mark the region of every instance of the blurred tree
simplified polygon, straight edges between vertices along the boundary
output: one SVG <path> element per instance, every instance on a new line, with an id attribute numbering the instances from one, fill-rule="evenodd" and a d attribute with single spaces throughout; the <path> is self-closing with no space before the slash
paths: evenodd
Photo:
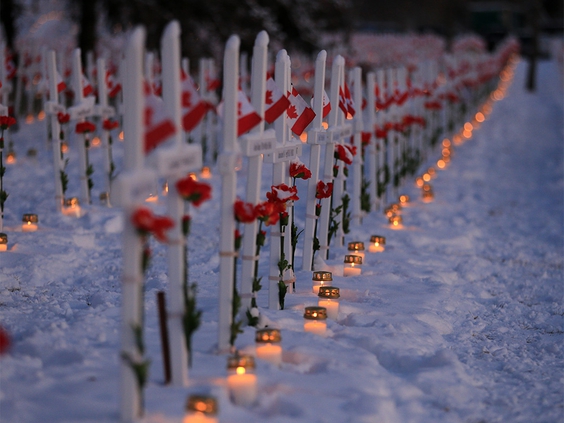
<path id="1" fill-rule="evenodd" d="M 12 0 L 0 0 L 0 17 L 2 25 L 4 29 L 4 34 L 6 38 L 6 43 L 9 48 L 13 53 L 15 51 L 14 46 L 14 41 L 16 34 L 14 25 L 16 16 L 20 13 L 21 7 Z"/>

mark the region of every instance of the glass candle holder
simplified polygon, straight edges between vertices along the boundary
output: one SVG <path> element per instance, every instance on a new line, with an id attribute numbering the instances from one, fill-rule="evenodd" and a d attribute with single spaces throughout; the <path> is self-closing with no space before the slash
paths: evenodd
<path id="1" fill-rule="evenodd" d="M 206 179 L 210 179 L 212 176 L 212 174 L 209 166 L 203 166 L 200 174 L 201 178 Z"/>
<path id="2" fill-rule="evenodd" d="M 246 406 L 252 405 L 256 401 L 257 395 L 257 378 L 255 372 L 255 361 L 253 356 L 249 355 L 241 355 L 238 354 L 228 357 L 227 366 L 227 371 L 228 375 L 227 380 L 230 398 L 233 403 L 237 405 Z"/>
<path id="3" fill-rule="evenodd" d="M 318 295 L 318 306 L 326 308 L 326 313 L 328 318 L 334 320 L 338 320 L 340 291 L 338 287 L 328 286 L 320 287 Z"/>
<path id="4" fill-rule="evenodd" d="M 312 277 L 312 287 L 313 293 L 318 294 L 320 286 L 326 285 L 330 285 L 333 279 L 332 277 L 332 273 L 327 271 L 314 271 Z"/>
<path id="5" fill-rule="evenodd" d="M 364 262 L 365 256 L 365 247 L 363 242 L 360 242 L 356 241 L 354 242 L 349 242 L 348 245 L 348 252 L 349 254 L 361 256 Z"/>
<path id="6" fill-rule="evenodd" d="M 417 187 L 421 188 L 423 186 L 424 182 L 423 178 L 421 177 L 417 177 L 415 181 Z"/>
<path id="7" fill-rule="evenodd" d="M 403 194 L 399 196 L 399 202 L 402 207 L 403 207 L 407 206 L 410 200 L 410 198 L 408 195 L 404 194 Z"/>
<path id="8" fill-rule="evenodd" d="M 257 330 L 255 335 L 256 353 L 257 358 L 264 360 L 276 365 L 280 365 L 282 361 L 281 335 L 280 330 L 272 328 L 265 328 Z"/>
<path id="9" fill-rule="evenodd" d="M 376 235 L 372 235 L 370 239 L 369 252 L 373 253 L 382 252 L 386 249 L 385 248 L 386 238 L 382 236 Z"/>
<path id="10" fill-rule="evenodd" d="M 64 200 L 63 208 L 62 210 L 63 214 L 68 215 L 72 215 L 79 216 L 81 208 L 80 207 L 79 201 L 77 197 L 72 197 Z"/>
<path id="11" fill-rule="evenodd" d="M 17 160 L 16 157 L 16 153 L 13 151 L 9 151 L 6 156 L 6 164 L 15 164 Z"/>
<path id="12" fill-rule="evenodd" d="M 8 239 L 8 237 L 6 233 L 0 233 L 0 252 L 3 251 L 7 251 Z"/>
<path id="13" fill-rule="evenodd" d="M 430 178 L 434 178 L 436 175 L 436 169 L 432 167 L 429 167 L 427 171 L 427 173 L 432 177 Z"/>
<path id="14" fill-rule="evenodd" d="M 426 203 L 432 202 L 434 199 L 434 194 L 432 190 L 427 190 L 429 191 L 423 191 L 422 194 L 422 201 Z"/>
<path id="15" fill-rule="evenodd" d="M 344 262 L 343 276 L 357 276 L 361 274 L 361 267 L 363 262 L 362 257 L 355 255 L 345 255 Z"/>
<path id="16" fill-rule="evenodd" d="M 110 198 L 110 194 L 107 192 L 101 192 L 99 196 L 100 203 L 104 205 L 107 205 L 109 202 Z"/>
<path id="17" fill-rule="evenodd" d="M 389 222 L 390 226 L 394 229 L 398 229 L 403 228 L 403 223 L 402 216 L 398 215 L 396 215 L 389 218 Z"/>
<path id="18" fill-rule="evenodd" d="M 187 400 L 185 410 L 187 410 L 181 423 L 218 423 L 219 421 L 217 417 L 218 409 L 217 401 L 215 397 L 207 395 L 190 395 Z"/>
<path id="19" fill-rule="evenodd" d="M 326 326 L 327 312 L 326 308 L 317 306 L 309 306 L 305 307 L 304 316 L 304 331 L 313 333 L 319 335 L 324 335 L 326 332 L 327 324 Z"/>
<path id="20" fill-rule="evenodd" d="M 38 218 L 37 214 L 24 214 L 22 218 L 22 231 L 25 232 L 32 232 L 37 231 L 38 227 Z"/>

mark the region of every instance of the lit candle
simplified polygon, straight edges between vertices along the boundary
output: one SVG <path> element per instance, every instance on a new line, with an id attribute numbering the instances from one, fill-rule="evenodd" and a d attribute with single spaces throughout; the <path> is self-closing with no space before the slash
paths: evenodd
<path id="1" fill-rule="evenodd" d="M 385 250 L 385 246 L 386 238 L 382 236 L 377 235 L 373 235 L 370 239 L 369 252 L 373 253 L 382 252 Z"/>
<path id="2" fill-rule="evenodd" d="M 432 202 L 434 199 L 434 195 L 431 184 L 424 184 L 422 188 L 422 201 L 428 203 L 428 202 Z"/>
<path id="3" fill-rule="evenodd" d="M 183 419 L 182 423 L 217 423 L 219 422 L 216 416 L 218 411 L 217 401 L 214 397 L 206 395 L 190 395 L 187 401 L 186 408 L 186 413 Z"/>
<path id="4" fill-rule="evenodd" d="M 232 402 L 237 405 L 248 406 L 252 404 L 256 401 L 257 393 L 257 378 L 254 372 L 255 366 L 255 362 L 253 357 L 249 355 L 241 355 L 237 354 L 229 357 L 227 365 L 228 375 L 227 379 L 230 397 Z"/>
<path id="5" fill-rule="evenodd" d="M 0 233 L 0 251 L 7 251 L 8 237 L 6 233 Z"/>
<path id="6" fill-rule="evenodd" d="M 100 146 L 101 142 L 100 138 L 96 136 L 92 139 L 91 144 L 92 147 L 96 147 Z"/>
<path id="7" fill-rule="evenodd" d="M 343 272 L 344 276 L 357 276 L 361 274 L 361 266 L 363 261 L 361 257 L 356 255 L 345 255 L 344 264 L 344 270 Z"/>
<path id="8" fill-rule="evenodd" d="M 320 286 L 327 285 L 333 280 L 332 277 L 332 273 L 327 271 L 315 271 L 313 272 L 312 281 L 312 287 L 313 293 L 318 294 Z"/>
<path id="9" fill-rule="evenodd" d="M 392 229 L 402 229 L 403 227 L 403 223 L 402 225 L 403 219 L 402 221 L 402 216 L 398 215 L 396 215 L 389 218 L 389 223 Z"/>
<path id="10" fill-rule="evenodd" d="M 325 286 L 320 288 L 318 296 L 319 298 L 318 302 L 318 306 L 326 308 L 327 317 L 334 320 L 338 320 L 339 306 L 339 302 L 340 292 L 339 288 L 331 286 Z"/>
<path id="11" fill-rule="evenodd" d="M 106 205 L 108 204 L 110 197 L 109 193 L 107 192 L 103 192 L 99 194 L 99 199 L 101 203 L 101 204 Z"/>
<path id="12" fill-rule="evenodd" d="M 429 177 L 434 178 L 436 175 L 436 171 L 433 167 L 429 167 L 431 168 L 428 168 L 427 173 L 431 176 Z"/>
<path id="13" fill-rule="evenodd" d="M 8 164 L 12 164 L 16 163 L 16 153 L 13 151 L 9 151 L 7 154 L 6 159 L 6 163 Z"/>
<path id="14" fill-rule="evenodd" d="M 417 177 L 416 180 L 416 186 L 420 188 L 423 186 L 424 182 L 422 177 Z"/>
<path id="15" fill-rule="evenodd" d="M 349 254 L 361 256 L 364 262 L 365 254 L 365 250 L 364 243 L 362 242 L 349 242 L 348 245 L 348 250 Z"/>
<path id="16" fill-rule="evenodd" d="M 22 231 L 27 232 L 33 232 L 37 230 L 38 228 L 38 218 L 37 214 L 24 214 L 22 218 Z"/>
<path id="17" fill-rule="evenodd" d="M 163 196 L 169 195 L 168 194 L 169 187 L 168 185 L 168 181 L 165 181 L 164 185 L 163 183 Z"/>
<path id="18" fill-rule="evenodd" d="M 69 215 L 80 216 L 80 212 L 81 208 L 80 207 L 78 198 L 74 197 L 70 197 L 72 198 L 65 199 L 62 211 L 64 215 Z"/>
<path id="19" fill-rule="evenodd" d="M 256 345 L 256 354 L 257 358 L 264 360 L 276 365 L 280 365 L 282 361 L 281 335 L 279 329 L 268 328 L 260 329 L 256 331 L 255 339 Z"/>
<path id="20" fill-rule="evenodd" d="M 406 207 L 408 204 L 410 200 L 410 197 L 407 195 L 404 194 L 399 196 L 399 200 L 400 204 L 402 207 Z"/>
<path id="21" fill-rule="evenodd" d="M 305 307 L 304 316 L 304 331 L 313 333 L 319 335 L 324 335 L 326 332 L 327 324 L 326 326 L 327 312 L 326 308 L 317 306 L 311 306 Z"/>
<path id="22" fill-rule="evenodd" d="M 201 175 L 200 173 L 201 178 L 206 179 L 210 179 L 212 176 L 211 172 L 210 167 L 206 166 L 204 166 L 201 171 Z"/>
<path id="23" fill-rule="evenodd" d="M 390 205 L 384 210 L 384 214 L 389 218 L 393 216 L 401 213 L 402 206 L 401 205 L 397 203 L 394 203 Z"/>

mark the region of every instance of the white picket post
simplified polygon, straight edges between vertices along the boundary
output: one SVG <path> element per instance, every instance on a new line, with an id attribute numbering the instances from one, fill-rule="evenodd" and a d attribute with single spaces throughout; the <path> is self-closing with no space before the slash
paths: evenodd
<path id="1" fill-rule="evenodd" d="M 108 105 L 108 96 L 107 92 L 105 59 L 99 58 L 96 63 L 97 69 L 98 104 L 97 114 L 100 118 L 100 122 L 102 123 L 101 134 L 102 147 L 104 151 L 103 157 L 104 169 L 104 190 L 106 194 L 107 201 L 107 205 L 110 206 L 109 198 L 111 186 L 111 165 L 112 147 L 109 142 L 109 131 L 102 128 L 104 120 L 115 115 L 115 111 L 114 108 Z"/>
<path id="2" fill-rule="evenodd" d="M 85 139 L 86 135 L 83 134 L 78 136 L 79 139 L 78 144 L 80 183 L 80 200 L 82 204 L 90 204 L 90 194 L 88 185 L 87 166 L 87 149 L 85 143 Z M 84 101 L 82 79 L 81 50 L 78 48 L 73 51 L 72 66 L 72 85 L 74 93 L 74 107 L 81 107 Z M 77 118 L 75 124 L 84 121 L 84 115 Z"/>
<path id="3" fill-rule="evenodd" d="M 357 66 L 352 70 L 354 85 L 352 94 L 354 103 L 356 107 L 356 111 L 354 121 L 354 145 L 356 148 L 356 154 L 353 159 L 352 170 L 353 176 L 352 180 L 353 184 L 351 204 L 352 204 L 351 219 L 351 223 L 357 226 L 361 224 L 362 213 L 361 206 L 361 186 L 363 182 L 362 166 L 363 162 L 362 153 L 362 134 L 363 128 L 362 93 L 362 72 L 361 68 Z"/>
<path id="4" fill-rule="evenodd" d="M 315 113 L 315 117 L 312 123 L 312 127 L 308 133 L 308 144 L 310 144 L 310 165 L 311 177 L 308 182 L 308 188 L 306 202 L 306 219 L 304 231 L 304 241 L 302 265 L 302 270 L 313 271 L 313 247 L 315 232 L 315 223 L 318 218 L 316 215 L 316 194 L 317 184 L 319 180 L 319 172 L 321 145 L 327 143 L 328 133 L 322 128 L 323 114 L 323 103 L 325 79 L 325 72 L 327 52 L 323 50 L 318 53 L 315 64 L 314 98 L 313 103 L 313 109 Z M 337 107 L 334 103 L 330 107 Z"/>
<path id="5" fill-rule="evenodd" d="M 340 140 L 340 132 L 338 127 L 339 99 L 340 75 L 340 70 L 344 65 L 344 58 L 339 55 L 333 61 L 331 73 L 331 81 L 330 96 L 331 110 L 328 117 L 328 129 L 330 132 L 330 138 L 326 144 L 324 166 L 323 172 L 325 183 L 333 181 L 334 144 Z M 327 259 L 329 247 L 328 237 L 331 207 L 331 198 L 326 198 L 321 200 L 321 211 L 319 221 L 319 242 L 320 248 L 319 253 L 322 259 Z M 335 188 L 334 186 L 333 197 L 335 199 Z"/>
<path id="6" fill-rule="evenodd" d="M 2 41 L 0 44 L 0 63 L 3 64 L 0 68 L 0 80 L 1 84 L 0 91 L 0 104 L 7 108 L 8 104 L 9 95 L 12 89 L 12 85 L 10 81 L 8 81 L 6 73 L 6 67 L 4 64 L 6 63 L 6 59 L 5 55 L 6 51 L 6 44 Z M 15 110 L 16 114 L 19 111 Z"/>
<path id="7" fill-rule="evenodd" d="M 367 89 L 367 105 L 366 128 L 370 134 L 370 142 L 367 148 L 366 152 L 368 159 L 369 193 L 371 201 L 370 208 L 372 212 L 379 209 L 379 200 L 377 194 L 377 186 L 378 182 L 377 178 L 378 166 L 377 147 L 378 141 L 375 134 L 376 118 L 376 73 L 371 71 L 367 73 L 366 77 Z"/>
<path id="8" fill-rule="evenodd" d="M 170 175 L 167 199 L 167 214 L 175 222 L 175 226 L 168 232 L 169 242 L 167 253 L 168 275 L 168 284 L 167 319 L 170 338 L 170 349 L 172 384 L 176 386 L 188 386 L 188 355 L 182 321 L 185 312 L 184 299 L 184 256 L 185 252 L 184 247 L 185 240 L 182 233 L 182 220 L 184 213 L 184 200 L 178 193 L 175 186 L 178 179 L 184 176 L 180 171 L 175 175 Z M 178 21 L 172 21 L 166 27 L 161 39 L 162 63 L 162 89 L 163 98 L 167 111 L 174 123 L 177 130 L 173 137 L 173 150 L 176 154 L 172 156 L 177 158 L 182 155 L 182 147 L 199 147 L 184 145 L 183 140 L 181 117 L 180 54 L 180 38 L 181 30 Z M 170 169 L 170 163 L 159 163 L 161 168 Z M 201 165 L 201 153 L 197 164 Z"/>
<path id="9" fill-rule="evenodd" d="M 280 279 L 278 265 L 281 256 L 282 250 L 280 242 L 281 232 L 277 227 L 271 227 L 270 233 L 271 237 L 270 246 L 269 287 L 269 309 L 279 309 L 278 283 Z M 275 81 L 279 89 L 284 93 L 289 93 L 289 88 L 288 83 L 289 59 L 286 50 L 282 49 L 277 54 L 275 66 Z M 275 161 L 273 165 L 272 180 L 272 185 L 278 185 L 285 182 L 287 170 L 286 161 Z M 280 118 L 275 121 L 275 131 L 278 144 L 284 146 L 285 142 L 288 137 L 288 128 L 285 121 L 287 115 L 284 113 Z"/>
<path id="10" fill-rule="evenodd" d="M 125 50 L 126 78 L 123 78 L 124 118 L 125 149 L 124 156 L 124 169 L 112 193 L 115 198 L 113 202 L 124 207 L 123 250 L 123 272 L 121 322 L 121 353 L 135 357 L 139 357 L 133 328 L 142 326 L 142 292 L 143 286 L 142 257 L 143 245 L 130 218 L 135 206 L 143 203 L 144 198 L 142 186 L 135 190 L 130 189 L 136 185 L 149 180 L 147 172 L 143 170 L 144 156 L 143 152 L 144 128 L 143 122 L 144 102 L 142 69 L 145 38 L 145 29 L 139 26 L 132 33 Z M 134 422 L 142 413 L 142 394 L 138 387 L 134 371 L 123 358 L 120 362 L 120 421 L 126 423 Z M 125 194 L 129 194 L 130 201 L 124 201 Z"/>
<path id="11" fill-rule="evenodd" d="M 236 190 L 236 171 L 237 153 L 236 146 L 238 122 L 237 118 L 239 62 L 239 54 L 240 40 L 237 35 L 233 35 L 227 40 L 224 56 L 224 68 L 223 75 L 224 79 L 223 94 L 224 103 L 223 114 L 223 150 L 218 159 L 218 167 L 220 171 L 222 184 L 220 216 L 220 264 L 218 339 L 218 348 L 221 353 L 229 350 L 230 330 L 232 319 L 232 307 L 234 276 L 234 259 L 236 254 L 234 246 L 234 238 L 235 222 L 233 208 Z"/>
<path id="12" fill-rule="evenodd" d="M 376 138 L 377 156 L 378 157 L 379 171 L 377 178 L 378 184 L 383 183 L 386 175 L 380 175 L 380 169 L 385 172 L 387 164 L 387 135 L 386 138 Z M 378 69 L 376 74 L 377 80 L 377 84 L 379 88 L 378 97 L 379 102 L 383 104 L 386 100 L 386 73 L 384 69 Z M 379 110 L 376 116 L 377 125 L 383 130 L 388 118 L 388 110 Z M 379 200 L 379 207 L 386 204 L 387 185 L 384 185 Z"/>
<path id="13" fill-rule="evenodd" d="M 240 138 L 243 154 L 248 157 L 248 165 L 246 187 L 246 203 L 259 204 L 262 175 L 263 155 L 271 151 L 276 144 L 275 134 L 270 129 L 266 135 L 264 128 L 264 119 L 254 128 L 249 135 Z M 264 118 L 265 108 L 267 53 L 269 38 L 266 31 L 261 31 L 256 38 L 253 50 L 251 77 L 251 104 L 260 117 Z M 244 316 L 251 303 L 255 264 L 260 259 L 256 254 L 256 240 L 258 229 L 256 220 L 244 225 L 243 249 L 242 254 L 241 291 L 241 315 Z"/>
<path id="14" fill-rule="evenodd" d="M 49 101 L 45 106 L 46 112 L 49 116 L 51 128 L 51 138 L 53 154 L 55 185 L 55 198 L 57 209 L 61 213 L 64 200 L 63 195 L 61 176 L 61 172 L 63 169 L 63 165 L 61 157 L 60 125 L 58 121 L 57 112 L 64 112 L 64 108 L 59 104 L 58 99 L 56 61 L 56 52 L 50 49 L 47 53 L 47 71 L 49 82 Z"/>
<path id="15" fill-rule="evenodd" d="M 398 133 L 399 142 L 398 143 L 398 159 L 400 172 L 406 165 L 404 159 L 406 156 L 408 141 L 410 140 L 406 137 L 405 132 L 406 131 Z M 396 75 L 398 91 L 401 95 L 407 91 L 407 67 L 402 66 L 397 69 Z M 406 100 L 403 104 L 397 106 L 397 120 L 401 125 L 409 105 L 409 100 Z M 398 189 L 402 184 L 407 176 L 406 174 L 402 177 L 400 173 Z M 398 201 L 399 191 L 398 191 L 394 201 Z"/>

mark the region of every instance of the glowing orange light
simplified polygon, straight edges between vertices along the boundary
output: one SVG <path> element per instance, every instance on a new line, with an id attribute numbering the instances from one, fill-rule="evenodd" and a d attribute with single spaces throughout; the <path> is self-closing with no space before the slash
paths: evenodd
<path id="1" fill-rule="evenodd" d="M 444 139 L 442 142 L 443 147 L 447 148 L 451 146 L 451 141 L 448 139 Z"/>
<path id="2" fill-rule="evenodd" d="M 245 367 L 240 366 L 236 368 L 236 372 L 238 375 L 242 375 L 246 373 L 246 371 Z"/>
<path id="3" fill-rule="evenodd" d="M 306 143 L 308 138 L 307 132 L 304 131 L 300 136 L 300 139 L 302 143 Z"/>
<path id="4" fill-rule="evenodd" d="M 427 171 L 428 174 L 432 177 L 436 175 L 436 170 L 432 167 L 430 167 Z"/>
<path id="5" fill-rule="evenodd" d="M 64 142 L 62 143 L 61 144 L 61 151 L 64 155 L 65 154 L 68 152 L 68 144 Z"/>
<path id="6" fill-rule="evenodd" d="M 470 122 L 466 122 L 464 125 L 464 130 L 466 131 L 470 131 L 470 133 L 473 129 L 473 127 L 471 123 Z"/>
<path id="7" fill-rule="evenodd" d="M 346 119 L 348 120 L 352 120 L 353 118 L 353 117 L 351 113 L 347 113 L 347 115 Z"/>
<path id="8" fill-rule="evenodd" d="M 437 167 L 440 169 L 444 169 L 446 166 L 446 164 L 444 160 L 443 159 L 439 159 L 437 162 Z"/>
<path id="9" fill-rule="evenodd" d="M 472 131 L 463 130 L 465 131 L 463 131 L 463 135 L 466 139 L 470 139 L 472 136 Z"/>
<path id="10" fill-rule="evenodd" d="M 416 186 L 421 188 L 422 186 L 423 188 L 424 183 L 423 178 L 419 177 L 417 178 L 416 179 Z"/>
<path id="11" fill-rule="evenodd" d="M 325 129 L 329 128 L 328 127 L 328 123 L 326 122 L 322 122 L 322 127 Z"/>
<path id="12" fill-rule="evenodd" d="M 451 150 L 447 148 L 443 148 L 442 151 L 442 155 L 445 156 L 450 156 L 451 154 Z"/>
<path id="13" fill-rule="evenodd" d="M 14 164 L 16 162 L 16 158 L 15 153 L 11 152 L 10 151 L 7 155 L 6 159 L 6 163 L 9 164 Z"/>
<path id="14" fill-rule="evenodd" d="M 100 138 L 96 136 L 92 139 L 91 144 L 93 147 L 97 147 L 100 146 L 101 142 Z"/>
<path id="15" fill-rule="evenodd" d="M 423 180 L 423 181 L 428 182 L 431 180 L 431 175 L 430 175 L 427 173 L 426 173 L 422 176 Z"/>
<path id="16" fill-rule="evenodd" d="M 208 166 L 204 166 L 201 171 L 200 176 L 204 179 L 210 179 L 212 175 L 211 172 L 210 168 Z"/>
<path id="17" fill-rule="evenodd" d="M 43 110 L 38 113 L 38 120 L 40 121 L 44 120 L 45 116 L 46 116 L 44 111 Z"/>
<path id="18" fill-rule="evenodd" d="M 124 133 L 125 132 L 121 131 L 118 136 L 119 140 L 122 141 L 124 140 Z"/>
<path id="19" fill-rule="evenodd" d="M 158 200 L 158 196 L 156 195 L 151 195 L 144 200 L 147 202 L 157 202 Z"/>
<path id="20" fill-rule="evenodd" d="M 30 124 L 34 122 L 34 116 L 31 114 L 30 114 L 26 116 L 25 122 L 28 124 Z"/>
<path id="21" fill-rule="evenodd" d="M 188 176 L 192 179 L 192 180 L 197 181 L 198 179 L 196 174 L 192 172 L 190 172 Z"/>

